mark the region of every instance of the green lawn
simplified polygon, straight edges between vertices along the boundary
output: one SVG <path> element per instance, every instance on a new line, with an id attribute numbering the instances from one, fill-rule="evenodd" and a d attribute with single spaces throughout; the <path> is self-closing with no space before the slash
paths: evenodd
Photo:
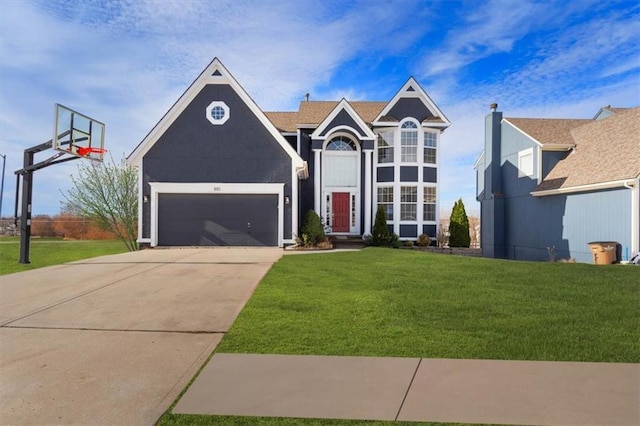
<path id="1" fill-rule="evenodd" d="M 86 240 L 66 241 L 60 239 L 46 239 L 32 238 L 30 248 L 30 264 L 19 264 L 19 237 L 0 237 L 0 275 L 23 271 L 99 256 L 126 252 L 126 247 L 122 242 L 115 240 L 84 241 Z"/>
<path id="2" fill-rule="evenodd" d="M 418 251 L 369 248 L 359 252 L 285 256 L 269 271 L 215 352 L 306 354 L 533 360 L 640 362 L 640 268 L 619 265 L 605 266 L 574 264 L 519 262 L 452 256 Z M 171 407 L 160 420 L 158 425 L 326 425 L 397 425 L 403 423 L 183 415 L 170 415 Z"/>
<path id="3" fill-rule="evenodd" d="M 370 248 L 363 251 L 312 255 L 285 256 L 267 274 L 217 350 L 221 352 L 379 356 L 491 359 L 617 362 L 640 362 L 640 268 L 619 265 L 603 266 L 572 264 L 506 261 L 478 258 L 468 258 L 416 251 Z"/>

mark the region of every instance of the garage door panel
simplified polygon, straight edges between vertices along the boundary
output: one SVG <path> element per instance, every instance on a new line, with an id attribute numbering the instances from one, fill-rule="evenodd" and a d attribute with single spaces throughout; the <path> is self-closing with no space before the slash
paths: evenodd
<path id="1" fill-rule="evenodd" d="M 274 194 L 158 194 L 158 244 L 168 246 L 278 246 L 278 195 Z"/>

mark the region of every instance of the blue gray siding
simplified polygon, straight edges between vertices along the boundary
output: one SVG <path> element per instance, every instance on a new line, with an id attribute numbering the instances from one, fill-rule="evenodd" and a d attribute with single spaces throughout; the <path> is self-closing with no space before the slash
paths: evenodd
<path id="1" fill-rule="evenodd" d="M 549 172 L 554 168 L 556 164 L 567 156 L 569 152 L 560 152 L 546 151 L 548 152 L 542 151 L 542 178 L 546 177 Z"/>
<path id="2" fill-rule="evenodd" d="M 365 137 L 366 135 L 365 131 L 363 130 L 349 114 L 346 110 L 342 109 L 334 118 L 324 129 L 320 136 L 325 136 L 336 127 L 341 126 L 348 126 L 352 128 L 358 132 L 360 137 Z"/>
<path id="3" fill-rule="evenodd" d="M 485 167 L 484 174 L 485 190 L 479 200 L 481 204 L 481 221 L 482 225 L 481 238 L 481 244 L 483 256 L 501 258 L 505 257 L 504 246 L 504 195 L 502 191 L 501 148 L 501 128 L 502 112 L 493 112 L 485 118 Z"/>
<path id="4" fill-rule="evenodd" d="M 433 115 L 419 98 L 403 98 L 398 100 L 394 106 L 389 111 L 386 115 L 394 118 L 399 121 L 407 117 L 411 117 L 421 122 L 426 119 L 433 117 Z"/>
<path id="5" fill-rule="evenodd" d="M 542 158 L 538 157 L 540 151 L 535 142 L 507 123 L 498 124 L 502 114 L 493 112 L 487 117 L 485 131 L 485 149 L 484 164 L 479 164 L 479 174 L 484 167 L 484 191 L 480 188 L 479 200 L 481 204 L 482 238 L 483 255 L 490 257 L 501 257 L 523 260 L 548 260 L 552 250 L 556 259 L 571 258 L 581 262 L 593 262 L 593 257 L 587 243 L 594 241 L 615 241 L 621 244 L 623 252 L 631 244 L 631 191 L 627 189 L 614 189 L 538 197 L 531 196 L 538 183 L 538 162 L 542 160 L 542 177 L 549 173 L 552 168 L 568 154 L 564 152 L 542 152 Z M 533 148 L 534 174 L 530 177 L 518 177 L 518 152 Z"/>
<path id="6" fill-rule="evenodd" d="M 292 184 L 291 179 L 291 159 L 271 134 L 229 85 L 207 85 L 202 90 L 169 127 L 145 155 L 143 159 L 143 194 L 150 194 L 149 182 L 176 182 L 185 183 L 208 182 L 231 183 L 285 183 L 284 195 L 291 197 Z M 230 119 L 223 125 L 213 125 L 205 118 L 205 109 L 213 100 L 226 102 L 230 110 Z M 291 205 L 284 205 L 284 239 L 291 238 Z M 145 204 L 143 208 L 143 238 L 149 238 L 149 205 Z"/>
<path id="7" fill-rule="evenodd" d="M 555 247 L 556 258 L 574 258 L 578 261 L 591 263 L 593 259 L 587 243 L 594 241 L 615 241 L 621 244 L 623 251 L 625 247 L 630 247 L 631 223 L 630 219 L 631 203 L 631 191 L 623 188 L 591 192 L 539 197 L 515 197 L 505 200 L 505 220 L 507 254 L 509 258 L 527 260 L 549 260 L 548 247 Z"/>

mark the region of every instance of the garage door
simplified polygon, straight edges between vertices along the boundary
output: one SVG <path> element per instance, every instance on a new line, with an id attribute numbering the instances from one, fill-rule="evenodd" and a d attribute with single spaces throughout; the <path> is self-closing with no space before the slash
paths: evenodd
<path id="1" fill-rule="evenodd" d="M 278 246 L 278 194 L 183 194 L 161 193 L 158 197 L 158 245 L 165 246 Z"/>

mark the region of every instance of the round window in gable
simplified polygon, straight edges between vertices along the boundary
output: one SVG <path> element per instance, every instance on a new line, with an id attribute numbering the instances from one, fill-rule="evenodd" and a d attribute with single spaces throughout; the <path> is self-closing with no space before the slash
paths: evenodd
<path id="1" fill-rule="evenodd" d="M 213 101 L 206 109 L 206 117 L 212 124 L 216 125 L 220 125 L 225 123 L 229 118 L 229 108 L 224 102 L 220 101 Z"/>

